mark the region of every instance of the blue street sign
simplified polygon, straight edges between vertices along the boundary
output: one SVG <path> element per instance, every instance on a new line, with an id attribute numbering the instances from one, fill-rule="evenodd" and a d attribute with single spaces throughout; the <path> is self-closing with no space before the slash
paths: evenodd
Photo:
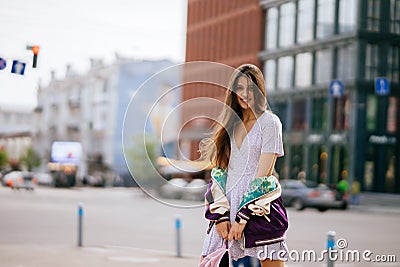
<path id="1" fill-rule="evenodd" d="M 2 58 L 0 58 L 0 70 L 2 70 L 6 68 L 7 64 L 6 65 L 6 60 Z"/>
<path id="2" fill-rule="evenodd" d="M 13 63 L 11 73 L 22 75 L 24 75 L 24 74 L 26 63 L 16 60 L 13 60 Z"/>
<path id="3" fill-rule="evenodd" d="M 331 80 L 329 87 L 329 91 L 331 96 L 335 97 L 339 97 L 343 96 L 344 92 L 344 86 L 341 80 Z"/>
<path id="4" fill-rule="evenodd" d="M 383 77 L 379 77 L 375 79 L 375 91 L 377 95 L 388 95 L 390 92 L 390 88 L 389 81 L 387 78 Z"/>

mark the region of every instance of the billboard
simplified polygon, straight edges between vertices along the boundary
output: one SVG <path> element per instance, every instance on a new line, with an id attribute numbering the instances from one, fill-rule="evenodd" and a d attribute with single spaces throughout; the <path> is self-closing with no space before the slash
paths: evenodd
<path id="1" fill-rule="evenodd" d="M 72 164 L 79 165 L 82 155 L 82 147 L 81 143 L 77 142 L 63 141 L 56 141 L 52 143 L 51 156 L 51 162 L 61 163 L 66 164 Z"/>

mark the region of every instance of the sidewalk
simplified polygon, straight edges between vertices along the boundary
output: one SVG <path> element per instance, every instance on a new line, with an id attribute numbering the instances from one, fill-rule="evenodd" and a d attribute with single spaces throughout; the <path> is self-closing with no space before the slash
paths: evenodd
<path id="1" fill-rule="evenodd" d="M 85 267 L 89 266 L 104 267 L 108 266 L 119 267 L 144 267 L 157 267 L 161 266 L 168 267 L 176 267 L 197 266 L 199 261 L 198 257 L 185 255 L 179 258 L 169 252 L 149 250 L 129 247 L 106 246 L 92 247 L 81 247 L 83 248 L 64 246 L 22 245 L 0 245 L 0 266 L 3 267 L 41 267 L 45 266 L 68 267 Z"/>
<path id="2" fill-rule="evenodd" d="M 375 193 L 368 192 L 360 193 L 360 205 L 350 205 L 349 210 L 364 212 L 382 213 L 400 215 L 400 194 Z"/>

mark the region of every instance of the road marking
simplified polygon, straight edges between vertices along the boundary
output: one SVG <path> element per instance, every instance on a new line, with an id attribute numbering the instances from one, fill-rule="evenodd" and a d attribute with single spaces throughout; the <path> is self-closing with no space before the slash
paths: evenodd
<path id="1" fill-rule="evenodd" d="M 114 261 L 124 262 L 137 263 L 155 263 L 160 262 L 160 259 L 156 258 L 143 258 L 125 257 L 108 257 L 109 260 Z"/>

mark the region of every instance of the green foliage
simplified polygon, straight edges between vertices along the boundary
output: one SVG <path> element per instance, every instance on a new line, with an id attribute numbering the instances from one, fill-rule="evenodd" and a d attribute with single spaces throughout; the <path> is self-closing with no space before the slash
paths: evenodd
<path id="1" fill-rule="evenodd" d="M 25 151 L 25 152 L 20 158 L 20 162 L 29 170 L 27 171 L 32 171 L 33 168 L 38 167 L 39 167 L 41 163 L 41 159 L 38 153 L 30 147 Z"/>
<path id="2" fill-rule="evenodd" d="M 8 153 L 5 150 L 1 149 L 0 150 L 0 168 L 1 168 L 5 167 L 8 163 L 9 159 L 8 157 Z"/>
<path id="3" fill-rule="evenodd" d="M 155 137 L 156 136 L 138 134 L 140 135 L 134 135 L 133 140 L 132 147 L 126 149 L 126 154 L 127 160 L 130 170 L 136 181 L 140 185 L 154 185 L 157 179 L 157 173 L 155 169 L 156 165 L 156 161 L 158 154 L 158 149 L 159 145 Z"/>

